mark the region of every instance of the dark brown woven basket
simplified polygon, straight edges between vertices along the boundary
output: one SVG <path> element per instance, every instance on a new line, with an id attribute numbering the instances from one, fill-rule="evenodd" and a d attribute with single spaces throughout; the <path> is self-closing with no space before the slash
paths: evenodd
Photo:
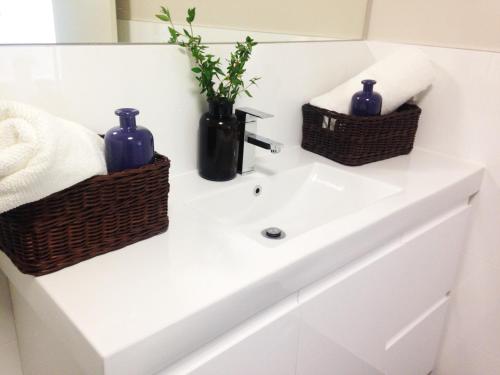
<path id="1" fill-rule="evenodd" d="M 123 247 L 166 231 L 169 223 L 168 214 L 169 171 L 170 163 L 169 159 L 156 153 L 154 163 L 142 167 L 91 178 L 41 200 L 21 206 L 0 215 L 0 247 L 18 268 L 21 272 L 37 276 L 51 273 L 91 258 Z"/>
<path id="2" fill-rule="evenodd" d="M 421 110 L 418 106 L 409 104 L 404 105 L 394 112 L 386 115 L 370 117 L 362 117 L 352 116 L 330 111 L 307 104 L 302 107 L 303 117 L 303 130 L 302 147 L 306 150 L 310 151 L 345 165 L 356 166 L 397 156 L 407 154 L 412 150 Z"/>

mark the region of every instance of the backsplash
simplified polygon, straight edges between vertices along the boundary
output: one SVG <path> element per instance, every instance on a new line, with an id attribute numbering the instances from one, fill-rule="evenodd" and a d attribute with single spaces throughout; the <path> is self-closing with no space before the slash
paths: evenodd
<path id="1" fill-rule="evenodd" d="M 137 124 L 146 124 L 155 136 L 156 149 L 172 158 L 172 173 L 178 173 L 196 168 L 196 149 L 198 121 L 205 104 L 201 99 L 193 76 L 186 61 L 187 57 L 178 51 L 178 47 L 166 45 L 140 45 L 106 46 L 21 46 L 0 48 L 0 98 L 18 100 L 39 106 L 56 114 L 81 123 L 98 132 L 104 132 L 116 123 L 114 109 L 124 107 L 133 107 L 142 111 Z M 327 90 L 363 69 L 373 61 L 366 44 L 358 42 L 318 42 L 310 43 L 263 44 L 257 46 L 248 67 L 248 76 L 260 76 L 259 87 L 253 89 L 254 98 L 241 98 L 235 106 L 250 106 L 276 115 L 262 124 L 259 133 L 287 144 L 299 144 L 301 137 L 301 106 L 314 96 Z M 213 52 L 220 56 L 229 56 L 232 45 L 211 45 Z"/>

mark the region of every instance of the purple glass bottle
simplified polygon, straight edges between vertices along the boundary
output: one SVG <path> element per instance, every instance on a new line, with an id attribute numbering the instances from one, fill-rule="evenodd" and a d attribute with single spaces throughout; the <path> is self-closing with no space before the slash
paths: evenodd
<path id="1" fill-rule="evenodd" d="M 110 173 L 132 168 L 137 168 L 152 162 L 154 157 L 154 142 L 152 134 L 148 129 L 136 125 L 136 117 L 139 113 L 138 109 L 128 108 L 122 108 L 115 111 L 115 114 L 119 116 L 120 120 L 120 126 L 110 129 L 105 136 L 105 155 L 108 173 Z"/>
<path id="2" fill-rule="evenodd" d="M 355 116 L 375 116 L 380 115 L 381 111 L 382 103 L 382 98 L 380 94 L 373 91 L 373 87 L 377 82 L 374 80 L 364 80 L 361 82 L 363 85 L 363 90 L 355 93 L 352 98 L 351 105 L 351 114 Z"/>

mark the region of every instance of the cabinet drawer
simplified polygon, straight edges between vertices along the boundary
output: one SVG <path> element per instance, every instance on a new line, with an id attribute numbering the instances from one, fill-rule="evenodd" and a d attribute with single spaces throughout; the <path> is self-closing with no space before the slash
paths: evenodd
<path id="1" fill-rule="evenodd" d="M 297 366 L 297 375 L 330 375 L 334 374 L 343 375 L 387 375 L 369 363 L 369 361 L 361 357 L 356 353 L 337 343 L 328 335 L 323 332 L 319 331 L 312 325 L 307 322 L 303 321 L 301 325 Z"/>
<path id="2" fill-rule="evenodd" d="M 444 297 L 427 311 L 406 327 L 394 337 L 389 340 L 386 345 L 386 375 L 428 375 L 433 369 L 441 340 L 442 332 L 448 306 L 448 297 Z"/>
<path id="3" fill-rule="evenodd" d="M 332 351 L 342 349 L 380 371 L 384 371 L 386 354 L 385 350 L 386 342 L 447 294 L 452 288 L 464 244 L 469 207 L 463 206 L 405 235 L 391 246 L 372 253 L 363 259 L 348 266 L 328 278 L 310 286 L 299 294 L 300 311 L 305 330 L 320 332 L 324 340 L 332 345 Z"/>
<path id="4" fill-rule="evenodd" d="M 298 340 L 298 333 L 299 323 L 296 309 L 298 296 L 294 295 L 252 318 L 199 350 L 193 353 L 173 366 L 164 370 L 156 375 L 217 375 L 226 374 L 249 375 L 295 375 Z"/>

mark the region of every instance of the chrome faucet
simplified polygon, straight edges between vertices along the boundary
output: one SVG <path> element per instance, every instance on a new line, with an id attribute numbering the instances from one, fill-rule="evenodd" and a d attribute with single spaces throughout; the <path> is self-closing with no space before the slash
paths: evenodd
<path id="1" fill-rule="evenodd" d="M 238 121 L 241 125 L 240 143 L 239 147 L 238 164 L 237 172 L 241 174 L 245 174 L 253 172 L 255 169 L 255 146 L 268 150 L 272 153 L 279 153 L 283 147 L 283 144 L 261 136 L 256 134 L 257 126 L 257 119 L 264 119 L 273 117 L 274 116 L 251 108 L 236 108 L 235 113 Z"/>

